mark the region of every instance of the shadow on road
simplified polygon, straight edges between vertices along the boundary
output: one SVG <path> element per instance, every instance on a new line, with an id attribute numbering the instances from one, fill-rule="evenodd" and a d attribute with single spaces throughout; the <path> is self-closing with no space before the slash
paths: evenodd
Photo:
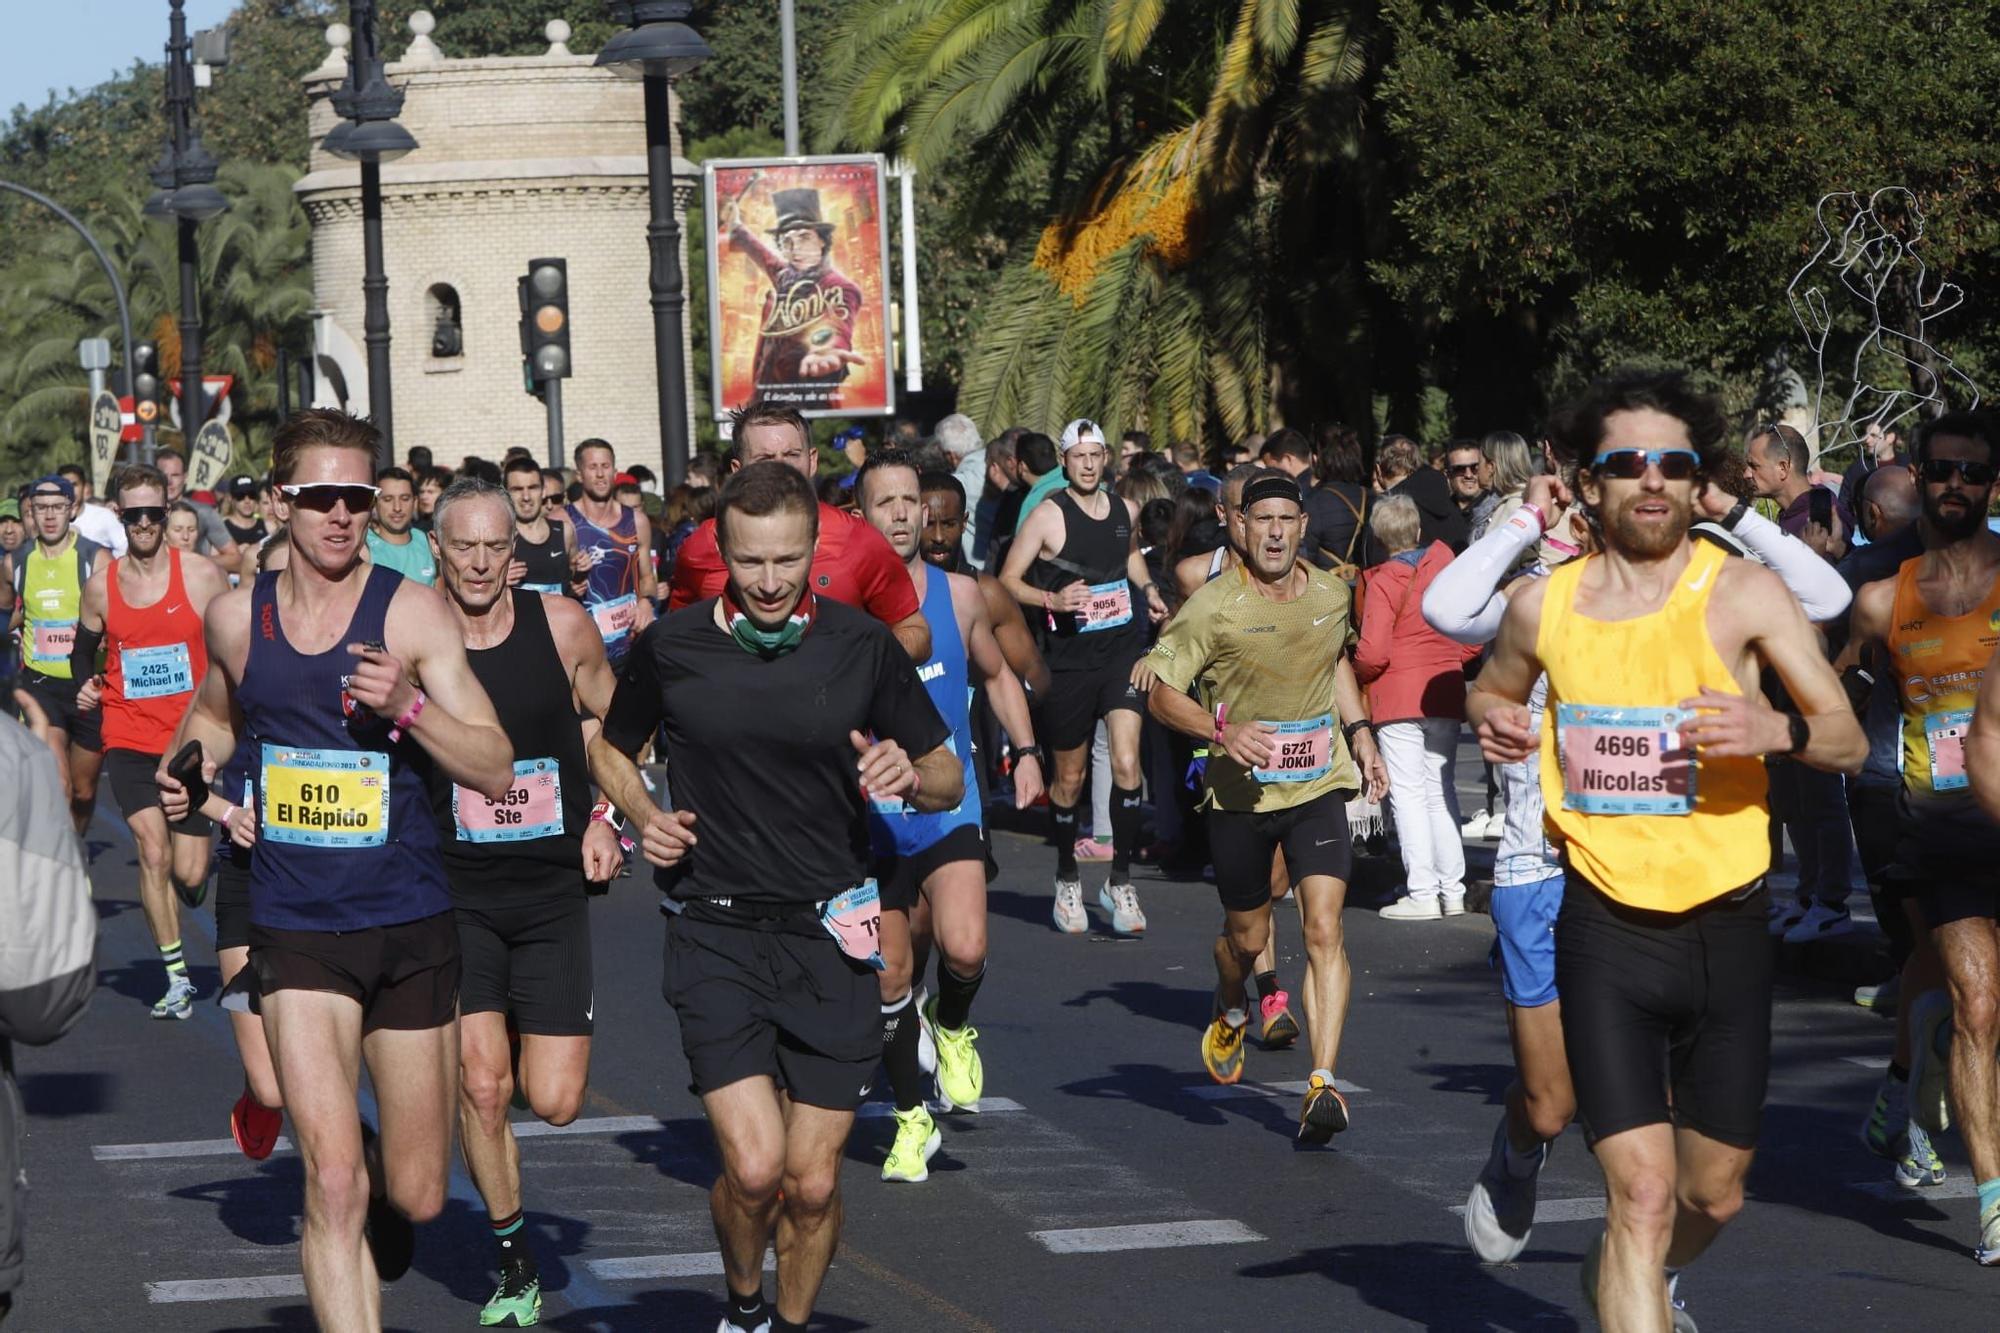
<path id="1" fill-rule="evenodd" d="M 17 1081 L 26 1112 L 31 1116 L 57 1117 L 97 1114 L 109 1110 L 118 1076 L 110 1072 L 48 1072 L 23 1075 Z"/>
<path id="2" fill-rule="evenodd" d="M 1144 1064 L 1119 1064 L 1108 1074 L 1060 1085 L 1058 1090 L 1072 1096 L 1130 1102 L 1181 1119 L 1192 1125 L 1219 1126 L 1233 1118 L 1247 1120 L 1290 1139 L 1295 1138 L 1297 1126 L 1293 1118 L 1294 1100 L 1253 1094 L 1209 1100 L 1191 1095 L 1191 1089 L 1211 1087 L 1211 1083 L 1190 1081 L 1189 1071 Z"/>
<path id="3" fill-rule="evenodd" d="M 1250 1278 L 1280 1278 L 1314 1274 L 1351 1288 L 1370 1306 L 1432 1330 L 1450 1330 L 1454 1333 L 1516 1332 L 1530 1328 L 1566 1333 L 1579 1327 L 1569 1310 L 1509 1286 L 1462 1247 L 1425 1242 L 1390 1244 L 1350 1244 L 1303 1251 L 1289 1259 L 1242 1267 L 1238 1275 Z"/>
<path id="4" fill-rule="evenodd" d="M 1103 987 L 1085 991 L 1062 1002 L 1063 1007 L 1088 1009 L 1100 1001 L 1112 1002 L 1135 1015 L 1167 1023 L 1189 1032 L 1191 1044 L 1210 1020 L 1214 991 L 1205 988 L 1168 986 L 1157 982 L 1120 980 Z"/>

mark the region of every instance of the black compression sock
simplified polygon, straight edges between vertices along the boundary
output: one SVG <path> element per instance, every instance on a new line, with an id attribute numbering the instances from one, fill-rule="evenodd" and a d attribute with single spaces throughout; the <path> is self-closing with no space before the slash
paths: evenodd
<path id="1" fill-rule="evenodd" d="M 1122 788 L 1114 785 L 1112 789 L 1110 815 L 1112 827 L 1113 851 L 1110 882 L 1123 883 L 1128 880 L 1130 861 L 1137 851 L 1142 829 L 1142 813 L 1140 807 L 1143 791 L 1138 788 Z"/>
<path id="2" fill-rule="evenodd" d="M 1255 986 L 1257 994 L 1260 998 L 1269 996 L 1274 994 L 1282 988 L 1275 970 L 1255 974 Z"/>
<path id="3" fill-rule="evenodd" d="M 729 1295 L 729 1320 L 738 1329 L 753 1330 L 771 1317 L 760 1286 L 756 1292 L 748 1296 L 741 1295 L 731 1291 Z"/>
<path id="4" fill-rule="evenodd" d="M 807 1333 L 807 1323 L 803 1322 L 796 1323 L 786 1320 L 773 1310 L 771 1314 L 771 1325 L 772 1333 Z"/>
<path id="5" fill-rule="evenodd" d="M 986 969 L 983 963 L 971 978 L 960 978 L 940 957 L 937 969 L 938 991 L 935 1013 L 936 1023 L 942 1029 L 955 1031 L 965 1026 L 969 1015 L 969 1008 L 983 981 Z"/>
<path id="6" fill-rule="evenodd" d="M 1049 806 L 1052 827 L 1051 836 L 1055 843 L 1058 856 L 1056 878 L 1064 880 L 1075 880 L 1080 877 L 1075 849 L 1078 821 L 1078 808 L 1075 804 L 1058 805 L 1052 799 Z"/>
<path id="7" fill-rule="evenodd" d="M 884 1058 L 897 1110 L 907 1111 L 921 1105 L 923 1076 L 919 1058 L 919 1028 L 911 994 L 906 994 L 901 1000 L 881 1005 L 884 1022 Z"/>
<path id="8" fill-rule="evenodd" d="M 506 1217 L 489 1217 L 491 1229 L 503 1261 L 519 1261 L 530 1258 L 526 1242 L 523 1212 L 518 1209 Z"/>

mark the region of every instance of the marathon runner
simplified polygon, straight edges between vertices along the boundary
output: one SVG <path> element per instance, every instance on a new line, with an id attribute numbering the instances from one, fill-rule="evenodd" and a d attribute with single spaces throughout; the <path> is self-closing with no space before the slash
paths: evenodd
<path id="1" fill-rule="evenodd" d="M 565 508 L 576 548 L 589 559 L 584 604 L 598 628 L 611 668 L 617 669 L 638 633 L 654 620 L 657 583 L 650 559 L 651 525 L 642 509 L 626 507 L 613 496 L 617 470 L 614 450 L 608 442 L 594 438 L 578 444 L 574 457 L 583 495 Z"/>
<path id="2" fill-rule="evenodd" d="M 717 1137 L 723 1168 L 710 1197 L 731 1300 L 722 1330 L 803 1329 L 839 1238 L 839 1162 L 855 1113 L 882 1053 L 877 883 L 867 875 L 866 797 L 901 797 L 923 813 L 948 811 L 963 798 L 961 761 L 907 654 L 876 619 L 814 592 L 811 575 L 819 505 L 801 470 L 768 461 L 744 466 L 723 486 L 716 519 L 729 575 L 723 595 L 667 616 L 627 660 L 601 734 L 590 743 L 594 770 L 607 795 L 632 823 L 678 912 L 666 925 L 664 993 L 677 1012 L 693 1083 Z M 632 758 L 663 725 L 676 810 L 656 809 Z M 778 1277 L 775 1311 L 765 1304 L 760 1271 L 775 1233 Z"/>
<path id="3" fill-rule="evenodd" d="M 212 602 L 207 627 L 208 671 L 171 747 L 201 740 L 207 777 L 237 749 L 236 715 L 256 749 L 249 964 L 260 997 L 263 1023 L 303 1163 L 305 1198 L 301 1253 L 307 1293 L 321 1327 L 379 1328 L 380 1282 L 406 1270 L 415 1241 L 410 1222 L 433 1218 L 445 1202 L 456 1066 L 459 944 L 434 820 L 417 761 L 421 750 L 460 783 L 498 801 L 513 787 L 512 749 L 465 658 L 463 646 L 440 594 L 359 559 L 377 490 L 369 481 L 379 437 L 371 424 L 337 411 L 311 409 L 288 418 L 273 441 L 273 477 L 291 504 L 289 565 Z M 364 1134 L 354 1106 L 360 1065 L 366 1061 L 374 1090 L 380 1133 Z M 190 793 L 162 770 L 160 782 L 170 820 L 186 808 Z"/>
<path id="4" fill-rule="evenodd" d="M 514 546 L 506 573 L 508 586 L 531 592 L 562 595 L 582 587 L 591 566 L 591 557 L 577 549 L 572 527 L 548 515 L 541 468 L 528 457 L 518 456 L 506 463 L 503 478 L 515 522 Z"/>
<path id="5" fill-rule="evenodd" d="M 484 1326 L 526 1327 L 538 1322 L 541 1304 L 538 1267 L 524 1231 L 518 1150 L 507 1117 L 516 1084 L 530 1109 L 549 1124 L 567 1124 L 579 1114 L 587 1081 L 594 1002 L 586 880 L 607 883 L 623 865 L 623 853 L 611 825 L 592 819 L 581 716 L 598 719 L 609 705 L 613 684 L 600 637 L 581 605 L 561 595 L 507 587 L 505 579 L 517 545 L 516 506 L 508 492 L 476 478 L 460 478 L 443 492 L 431 517 L 443 590 L 472 667 L 512 744 L 514 785 L 499 802 L 456 785 L 433 765 L 429 772 L 464 966 L 460 989 L 461 1145 L 499 1247 L 500 1285 L 479 1316 Z M 519 1033 L 518 1072 L 509 1034 Z"/>
<path id="6" fill-rule="evenodd" d="M 1783 752 L 1816 766 L 1851 771 L 1866 754 L 1862 733 L 1798 603 L 1770 571 L 1688 540 L 1695 492 L 1725 456 L 1727 424 L 1718 406 L 1673 372 L 1625 372 L 1597 383 L 1556 417 L 1550 437 L 1578 471 L 1580 498 L 1599 516 L 1604 550 L 1529 584 L 1508 603 L 1497 641 L 1468 702 L 1487 759 L 1518 764 L 1537 752 L 1548 823 L 1566 867 L 1555 962 L 1565 1046 L 1585 1131 L 1607 1180 L 1607 1228 L 1584 1259 L 1585 1296 L 1608 1328 L 1665 1331 L 1676 1299 L 1668 1278 L 1699 1255 L 1737 1210 L 1755 1146 L 1769 1065 L 1772 964 L 1761 883 L 1769 863 L 1769 816 L 1762 755 Z M 1772 667 L 1805 714 L 1779 714 L 1755 695 L 1759 667 Z M 1528 704 L 1542 672 L 1555 725 L 1536 732 Z"/>
<path id="7" fill-rule="evenodd" d="M 869 820 L 872 844 L 881 865 L 884 1047 L 895 1104 L 896 1137 L 881 1172 L 884 1181 L 923 1182 L 941 1137 L 923 1100 L 919 1025 L 933 1043 L 939 1099 L 948 1107 L 977 1112 L 985 1078 L 968 1012 L 986 973 L 986 846 L 969 719 L 970 679 L 975 673 L 1002 725 L 1013 739 L 1015 806 L 1025 810 L 1041 793 L 1041 751 L 1036 747 L 1026 695 L 999 648 L 976 581 L 927 565 L 918 552 L 926 517 L 919 471 L 911 454 L 886 448 L 872 455 L 857 474 L 855 493 L 862 516 L 888 540 L 922 594 L 923 617 L 931 630 L 932 656 L 917 672 L 931 700 L 952 731 L 948 745 L 960 758 L 965 795 L 957 805 L 940 813 L 920 813 L 898 797 L 872 796 Z M 938 945 L 937 995 L 913 1007 L 912 978 L 921 978 L 932 938 Z"/>
<path id="8" fill-rule="evenodd" d="M 1985 524 L 1994 491 L 2000 434 L 1985 413 L 1953 412 L 1921 424 L 1911 466 L 1919 485 L 1924 553 L 1903 563 L 1893 578 L 1865 584 L 1855 598 L 1845 664 L 1873 645 L 1885 649 L 1901 704 L 1903 785 L 1898 805 L 1898 840 L 1888 880 L 1911 884 L 1943 967 L 1948 988 L 1905 997 L 1910 1007 L 1909 1120 L 1931 1135 L 1955 1123 L 1969 1156 L 1979 1201 L 1978 1263 L 2000 1265 L 2000 1078 L 1996 1078 L 1995 1045 L 2000 1039 L 2000 952 L 1995 919 L 2000 907 L 1992 870 L 2000 856 L 2000 822 L 1989 812 L 1994 778 L 1993 719 L 1985 712 L 1992 676 L 1987 667 L 2000 643 L 2000 539 Z"/>
<path id="9" fill-rule="evenodd" d="M 1114 856 L 1100 902 L 1119 934 L 1143 934 L 1147 922 L 1130 881 L 1129 867 L 1141 836 L 1139 740 L 1143 697 L 1131 680 L 1133 666 L 1146 650 L 1146 617 L 1163 620 L 1167 609 L 1138 549 L 1137 506 L 1102 486 L 1109 454 L 1099 432 L 1073 421 L 1062 438 L 1064 486 L 1026 514 L 1006 558 L 1000 579 L 1016 600 L 1047 624 L 1046 654 L 1053 679 L 1042 705 L 1041 734 L 1053 760 L 1049 802 L 1057 860 L 1053 917 L 1058 930 L 1076 935 L 1089 930 L 1075 848 L 1078 804 L 1096 723 L 1105 721 L 1111 755 Z"/>
<path id="10" fill-rule="evenodd" d="M 389 466 L 376 474 L 378 492 L 374 516 L 366 532 L 367 548 L 370 560 L 425 585 L 435 585 L 437 574 L 435 558 L 425 537 L 415 530 L 415 489 L 411 475 L 401 467 Z"/>
<path id="11" fill-rule="evenodd" d="M 165 545 L 166 481 L 156 468 L 137 463 L 120 470 L 114 493 L 128 538 L 128 554 L 95 572 L 84 588 L 71 664 L 80 714 L 98 710 L 110 788 L 129 825 L 138 852 L 141 905 L 167 974 L 168 992 L 151 1008 L 154 1019 L 187 1019 L 197 992 L 184 961 L 176 894 L 191 909 L 201 904 L 209 871 L 212 825 L 198 812 L 171 828 L 163 814 L 154 775 L 207 666 L 202 616 L 213 599 L 229 588 L 227 577 L 213 560 L 181 552 Z M 96 671 L 100 644 L 108 650 L 102 678 Z"/>
<path id="12" fill-rule="evenodd" d="M 820 503 L 811 581 L 814 594 L 863 609 L 888 625 L 913 661 L 928 660 L 931 635 L 906 572 L 887 542 L 860 516 Z M 794 407 L 756 402 L 733 413 L 735 446 L 731 467 L 742 468 L 759 461 L 780 461 L 812 483 L 819 463 L 804 418 Z M 719 526 L 713 518 L 700 524 L 681 546 L 674 562 L 669 605 L 676 610 L 721 593 L 729 578 L 718 545 Z"/>
<path id="13" fill-rule="evenodd" d="M 1280 472 L 1263 472 L 1243 487 L 1244 558 L 1236 568 L 1199 588 L 1168 624 L 1147 658 L 1160 685 L 1148 695 L 1152 716 L 1164 726 L 1210 742 L 1206 776 L 1209 842 L 1226 923 L 1213 948 L 1217 975 L 1215 1014 L 1201 1041 L 1202 1062 L 1217 1083 L 1234 1084 L 1243 1074 L 1248 982 L 1270 936 L 1273 858 L 1280 850 L 1303 918 L 1311 997 L 1309 1035 L 1314 1065 L 1300 1112 L 1298 1138 L 1321 1144 L 1349 1126 L 1349 1112 L 1333 1077 L 1351 986 L 1340 917 L 1353 857 L 1345 801 L 1363 787 L 1378 801 L 1388 785 L 1348 654 L 1350 594 L 1345 582 L 1298 559 L 1307 521 L 1300 485 Z M 1212 705 L 1192 696 L 1202 681 Z"/>
<path id="14" fill-rule="evenodd" d="M 19 634 L 22 669 L 14 683 L 35 697 L 49 723 L 47 736 L 69 794 L 72 823 L 82 837 L 92 817 L 102 759 L 99 716 L 77 710 L 78 681 L 71 663 L 84 586 L 111 560 L 109 551 L 72 530 L 77 498 L 71 481 L 52 474 L 29 485 L 27 499 L 35 539 L 19 557 L 8 560 L 7 578 L 15 594 L 9 629 Z"/>
<path id="15" fill-rule="evenodd" d="M 920 551 L 923 559 L 936 568 L 976 579 L 997 641 L 1009 667 L 1031 697 L 1043 696 L 1048 687 L 1050 675 L 1018 602 L 1004 588 L 997 576 L 979 571 L 965 560 L 961 545 L 967 517 L 964 488 L 952 473 L 924 472 L 921 481 L 926 517 Z"/>

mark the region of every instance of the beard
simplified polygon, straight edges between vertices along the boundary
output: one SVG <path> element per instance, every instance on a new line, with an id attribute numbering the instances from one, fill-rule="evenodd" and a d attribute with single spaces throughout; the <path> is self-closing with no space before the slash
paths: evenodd
<path id="1" fill-rule="evenodd" d="M 1608 545 L 1615 546 L 1622 554 L 1635 559 L 1658 559 L 1672 552 L 1683 540 L 1690 525 L 1691 503 L 1688 498 L 1665 494 L 1658 496 L 1635 495 L 1605 520 L 1604 526 Z M 1632 513 L 1639 504 L 1656 500 L 1665 502 L 1673 512 L 1666 524 L 1641 524 Z"/>
<path id="2" fill-rule="evenodd" d="M 1983 527 L 1990 490 L 1984 494 L 1948 491 L 1933 494 L 1927 487 L 1922 502 L 1923 513 L 1939 536 L 1946 542 L 1959 542 L 1967 539 Z M 1964 500 L 1965 509 L 1956 515 L 1941 511 L 1941 502 L 1948 497 Z"/>

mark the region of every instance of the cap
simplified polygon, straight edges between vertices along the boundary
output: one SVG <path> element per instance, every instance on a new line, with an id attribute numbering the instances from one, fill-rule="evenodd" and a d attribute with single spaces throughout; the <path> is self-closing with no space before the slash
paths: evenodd
<path id="1" fill-rule="evenodd" d="M 0 518 L 11 518 L 18 521 L 21 517 L 19 501 L 15 499 L 9 498 L 0 501 Z"/>
<path id="2" fill-rule="evenodd" d="M 226 480 L 223 489 L 231 495 L 254 495 L 258 488 L 257 478 L 250 474 L 235 474 Z"/>
<path id="3" fill-rule="evenodd" d="M 616 474 L 614 483 L 615 487 L 638 486 L 638 480 L 629 472 L 620 472 Z"/>
<path id="4" fill-rule="evenodd" d="M 1072 447 L 1086 439 L 1091 439 L 1101 444 L 1105 443 L 1105 437 L 1100 427 L 1094 422 L 1087 419 L 1076 419 L 1066 425 L 1060 437 L 1059 448 L 1064 454 Z"/>
<path id="5" fill-rule="evenodd" d="M 53 488 L 58 491 L 66 498 L 72 501 L 76 498 L 74 486 L 68 479 L 56 474 L 51 474 L 38 479 L 29 486 L 30 495 L 45 493 L 45 488 Z"/>

